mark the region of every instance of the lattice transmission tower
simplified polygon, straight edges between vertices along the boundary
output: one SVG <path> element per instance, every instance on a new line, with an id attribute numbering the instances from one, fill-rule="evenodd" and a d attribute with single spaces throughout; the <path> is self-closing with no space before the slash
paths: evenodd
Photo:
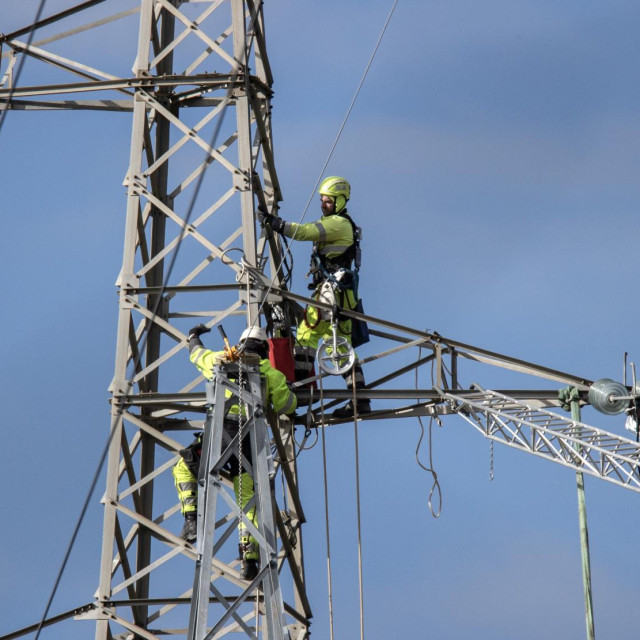
<path id="1" fill-rule="evenodd" d="M 181 521 L 170 472 L 191 433 L 215 422 L 211 400 L 187 358 L 187 329 L 201 321 L 212 327 L 226 321 L 243 327 L 258 324 L 294 328 L 296 312 L 311 300 L 288 291 L 289 274 L 283 244 L 256 224 L 256 206 L 272 209 L 283 199 L 276 172 L 271 131 L 272 74 L 267 54 L 262 4 L 256 0 L 141 0 L 139 6 L 90 24 L 87 28 L 139 14 L 138 44 L 130 77 L 52 53 L 46 41 L 27 44 L 25 37 L 38 27 L 64 21 L 105 2 L 93 0 L 0 38 L 3 58 L 0 106 L 6 109 L 89 109 L 132 113 L 130 158 L 125 180 L 127 199 L 122 267 L 118 277 L 118 322 L 115 370 L 111 387 L 111 435 L 107 464 L 101 567 L 95 601 L 76 615 L 96 620 L 96 639 L 191 637 L 197 627 L 206 638 L 240 633 L 252 638 L 308 638 L 312 611 L 306 594 L 301 529 L 305 517 L 299 495 L 293 425 L 287 420 L 270 419 L 270 448 L 259 460 L 264 472 L 272 462 L 283 486 L 262 495 L 262 509 L 273 498 L 273 518 L 266 539 L 277 537 L 275 588 L 248 588 L 238 574 L 238 561 L 226 548 L 235 534 L 237 516 L 231 504 L 226 514 L 213 519 L 218 538 L 203 545 L 212 555 L 208 577 L 194 581 L 194 569 L 202 570 L 202 551 L 178 538 Z M 347 316 L 368 320 L 373 337 L 386 349 L 360 362 L 390 361 L 387 374 L 370 381 L 361 396 L 384 402 L 386 409 L 373 412 L 371 420 L 458 413 L 488 438 L 639 492 L 640 444 L 584 425 L 575 417 L 559 419 L 547 410 L 561 405 L 556 384 L 571 386 L 574 406 L 591 402 L 612 413 L 615 397 L 629 394 L 629 387 L 594 386 L 592 381 L 380 319 L 345 311 Z M 463 362 L 522 373 L 554 383 L 551 389 L 488 390 L 462 387 L 460 372 Z M 36 86 L 22 86 L 13 79 L 24 56 L 46 64 L 66 78 Z M 328 405 L 310 410 L 305 424 L 323 427 L 329 406 L 351 396 L 347 389 L 320 389 Z M 425 388 L 402 383 L 420 367 L 432 369 L 433 383 Z M 213 611 L 204 621 L 192 613 L 196 590 L 200 608 Z M 282 593 L 282 608 L 265 601 L 265 594 Z M 69 37 L 85 29 L 75 26 L 62 34 Z M 398 365 L 395 356 L 418 354 Z M 298 389 L 299 399 L 309 399 L 309 391 Z"/>
<path id="2" fill-rule="evenodd" d="M 254 210 L 257 203 L 267 207 L 282 199 L 274 163 L 271 134 L 272 76 L 266 49 L 262 3 L 254 0 L 141 0 L 139 7 L 91 24 L 87 28 L 139 12 L 137 49 L 131 76 L 123 77 L 110 71 L 107 59 L 102 68 L 65 58 L 23 38 L 38 28 L 76 16 L 101 2 L 87 2 L 1 38 L 9 55 L 3 70 L 3 100 L 10 109 L 96 109 L 132 112 L 131 147 L 125 182 L 127 197 L 123 262 L 118 278 L 119 305 L 114 377 L 111 386 L 111 436 L 108 456 L 101 569 L 95 604 L 85 615 L 97 619 L 97 638 L 128 637 L 147 638 L 187 632 L 197 549 L 178 538 L 180 516 L 172 492 L 171 468 L 185 444 L 180 432 L 202 429 L 206 404 L 200 377 L 186 359 L 186 331 L 199 321 L 213 326 L 238 315 L 240 325 L 264 324 L 270 306 L 260 285 L 286 286 L 277 242 L 257 237 Z M 287 507 L 273 509 L 281 540 L 277 566 L 285 585 L 286 631 L 293 637 L 306 637 L 311 612 L 305 591 L 300 524 L 302 519 L 289 423 L 272 421 Z M 216 548 L 211 568 L 214 583 L 202 603 L 223 607 L 217 619 L 229 621 L 215 637 L 234 631 L 277 637 L 284 632 L 260 628 L 269 592 L 258 589 L 247 595 L 235 557 L 225 557 L 219 547 L 235 528 L 232 521 Z M 13 81 L 23 55 L 73 75 L 71 82 L 25 87 Z"/>

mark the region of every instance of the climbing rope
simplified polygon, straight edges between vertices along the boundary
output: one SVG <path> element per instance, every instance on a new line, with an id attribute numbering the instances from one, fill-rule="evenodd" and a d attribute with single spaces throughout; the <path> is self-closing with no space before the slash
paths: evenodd
<path id="1" fill-rule="evenodd" d="M 360 621 L 360 632 L 361 640 L 364 640 L 364 606 L 363 583 L 362 541 L 361 512 L 360 485 L 359 445 L 358 432 L 357 399 L 357 393 L 355 381 L 355 365 L 352 369 L 352 380 L 354 419 L 355 464 L 356 478 L 357 527 L 358 563 L 359 589 Z"/>
<path id="2" fill-rule="evenodd" d="M 333 640 L 334 636 L 333 608 L 332 589 L 332 577 L 331 556 L 330 533 L 328 486 L 327 460 L 325 426 L 322 378 L 320 378 L 320 392 L 322 435 L 321 439 L 322 443 L 323 471 L 324 498 L 325 508 L 325 530 L 327 561 L 328 589 L 328 604 L 329 614 L 330 640 Z"/>

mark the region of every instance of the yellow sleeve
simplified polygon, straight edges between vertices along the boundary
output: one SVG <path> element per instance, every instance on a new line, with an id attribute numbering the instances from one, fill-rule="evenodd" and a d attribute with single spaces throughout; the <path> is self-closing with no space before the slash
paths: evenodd
<path id="1" fill-rule="evenodd" d="M 225 355 L 225 351 L 213 351 L 203 347 L 199 347 L 190 352 L 190 359 L 205 378 L 209 380 L 213 380 L 213 369 Z"/>

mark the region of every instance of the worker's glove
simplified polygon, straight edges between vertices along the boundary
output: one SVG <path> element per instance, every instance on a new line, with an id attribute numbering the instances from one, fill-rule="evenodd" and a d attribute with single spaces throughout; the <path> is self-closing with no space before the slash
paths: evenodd
<path id="1" fill-rule="evenodd" d="M 200 335 L 207 333 L 212 329 L 201 323 L 189 330 L 189 341 L 193 338 L 199 338 Z"/>
<path id="2" fill-rule="evenodd" d="M 284 229 L 285 221 L 280 218 L 269 213 L 262 207 L 259 206 L 257 210 L 257 215 L 260 222 L 263 227 L 267 223 L 275 233 L 282 233 Z"/>

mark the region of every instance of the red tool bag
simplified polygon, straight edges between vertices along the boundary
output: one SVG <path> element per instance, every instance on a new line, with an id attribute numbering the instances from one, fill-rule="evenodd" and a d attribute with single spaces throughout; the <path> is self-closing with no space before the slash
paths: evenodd
<path id="1" fill-rule="evenodd" d="M 295 365 L 293 355 L 293 351 L 294 337 L 283 337 L 281 338 L 271 338 L 268 340 L 269 346 L 269 359 L 272 366 L 282 372 L 285 376 L 288 382 L 295 383 Z M 314 389 L 318 389 L 315 381 L 308 386 Z M 315 370 L 312 366 L 310 377 L 315 376 Z"/>
<path id="2" fill-rule="evenodd" d="M 284 338 L 271 338 L 268 340 L 269 346 L 269 359 L 272 366 L 284 374 L 288 382 L 295 382 L 295 366 L 293 356 L 293 337 Z"/>

